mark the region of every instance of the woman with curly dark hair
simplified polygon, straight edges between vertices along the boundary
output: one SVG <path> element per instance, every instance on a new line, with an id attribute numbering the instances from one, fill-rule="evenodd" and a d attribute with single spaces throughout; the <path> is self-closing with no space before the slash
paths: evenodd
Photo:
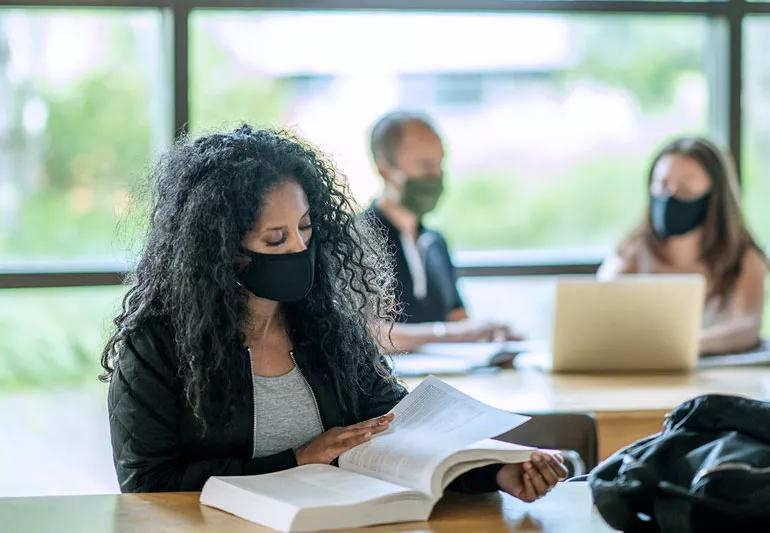
<path id="1" fill-rule="evenodd" d="M 121 488 L 124 492 L 200 490 L 209 476 L 262 474 L 304 464 L 333 462 L 340 454 L 387 429 L 393 416 L 386 414 L 406 393 L 391 376 L 374 338 L 382 338 L 379 325 L 392 323 L 394 309 L 390 263 L 381 249 L 379 232 L 356 220 L 343 179 L 316 149 L 288 133 L 242 127 L 232 132 L 207 136 L 175 146 L 154 171 L 152 216 L 147 241 L 115 325 L 117 329 L 102 352 L 103 379 L 111 381 L 108 402 L 114 459 Z M 527 501 L 546 493 L 564 472 L 559 462 L 549 456 L 537 454 L 534 464 L 485 467 L 462 476 L 453 486 L 468 491 L 495 490 L 500 487 Z"/>

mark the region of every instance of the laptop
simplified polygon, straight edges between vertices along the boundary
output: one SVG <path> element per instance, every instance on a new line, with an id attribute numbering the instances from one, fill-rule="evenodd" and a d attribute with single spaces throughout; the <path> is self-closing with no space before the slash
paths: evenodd
<path id="1" fill-rule="evenodd" d="M 705 294 L 705 279 L 697 274 L 680 275 L 628 275 L 612 281 L 599 281 L 594 277 L 562 277 L 557 280 L 551 346 L 550 369 L 556 372 L 650 371 L 691 371 L 699 360 L 699 338 Z"/>

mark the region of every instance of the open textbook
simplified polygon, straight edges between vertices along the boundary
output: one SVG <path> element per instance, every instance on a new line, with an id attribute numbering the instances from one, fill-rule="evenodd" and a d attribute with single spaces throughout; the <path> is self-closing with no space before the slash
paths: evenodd
<path id="1" fill-rule="evenodd" d="M 394 522 L 426 520 L 448 484 L 458 476 L 472 469 L 494 463 L 527 462 L 532 452 L 531 448 L 489 439 L 525 423 L 527 417 L 495 409 L 460 392 L 431 375 L 394 407 L 395 418 L 389 429 L 340 456 L 339 468 L 327 465 L 307 465 L 269 474 L 250 476 L 211 477 L 206 483 L 200 497 L 201 503 L 218 508 L 254 522 L 282 531 L 302 531 L 354 527 Z"/>

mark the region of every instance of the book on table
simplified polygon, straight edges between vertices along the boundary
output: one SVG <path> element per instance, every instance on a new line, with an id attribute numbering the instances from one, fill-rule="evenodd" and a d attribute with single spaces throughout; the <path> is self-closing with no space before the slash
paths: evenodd
<path id="1" fill-rule="evenodd" d="M 200 497 L 201 503 L 218 508 L 251 521 L 282 531 L 304 531 L 356 527 L 386 523 L 427 520 L 435 504 L 451 481 L 469 470 L 494 463 L 526 462 L 534 449 L 487 438 L 501 434 L 528 421 L 527 417 L 500 410 L 473 399 L 430 375 L 392 410 L 396 415 L 391 427 L 371 440 L 348 451 L 339 457 L 339 467 L 315 464 L 262 475 L 212 477 L 206 482 Z"/>
<path id="2" fill-rule="evenodd" d="M 537 349 L 544 349 L 545 343 L 536 341 L 503 341 L 499 342 L 470 342 L 428 343 L 421 346 L 414 352 L 392 355 L 393 373 L 400 377 L 423 376 L 431 374 L 452 375 L 462 375 L 474 371 L 509 365 L 520 353 L 533 351 Z"/>

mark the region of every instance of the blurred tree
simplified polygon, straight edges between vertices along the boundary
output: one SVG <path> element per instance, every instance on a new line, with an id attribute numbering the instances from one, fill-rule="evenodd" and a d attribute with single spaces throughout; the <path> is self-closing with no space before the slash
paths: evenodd
<path id="1" fill-rule="evenodd" d="M 281 79 L 255 76 L 252 72 L 243 71 L 242 66 L 236 65 L 233 55 L 228 53 L 203 20 L 193 25 L 191 53 L 192 62 L 190 79 L 191 127 L 193 135 L 214 129 L 232 128 L 246 122 L 256 126 L 279 126 L 281 118 L 286 116 L 287 96 L 286 92 L 288 87 Z"/>
<path id="2" fill-rule="evenodd" d="M 585 43 L 579 52 L 579 59 L 563 78 L 565 83 L 579 79 L 591 79 L 605 85 L 631 88 L 642 110 L 649 112 L 669 106 L 678 82 L 683 75 L 703 72 L 706 50 L 702 37 L 693 39 L 694 35 L 703 36 L 704 31 L 696 31 L 698 27 L 710 23 L 704 19 L 698 19 L 686 21 L 675 18 L 632 16 L 612 16 L 611 20 L 606 20 L 601 24 L 596 24 L 594 19 L 587 20 L 583 17 L 576 26 L 577 42 Z"/>

